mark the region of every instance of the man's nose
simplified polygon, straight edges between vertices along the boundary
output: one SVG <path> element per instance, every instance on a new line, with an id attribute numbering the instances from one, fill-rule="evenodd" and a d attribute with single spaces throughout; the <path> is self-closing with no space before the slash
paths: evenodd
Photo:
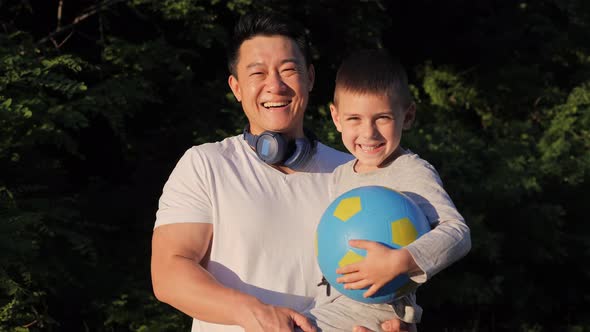
<path id="1" fill-rule="evenodd" d="M 267 76 L 267 80 L 266 84 L 267 88 L 267 92 L 274 93 L 278 93 L 283 92 L 285 91 L 287 87 L 285 83 L 279 73 L 272 73 Z"/>

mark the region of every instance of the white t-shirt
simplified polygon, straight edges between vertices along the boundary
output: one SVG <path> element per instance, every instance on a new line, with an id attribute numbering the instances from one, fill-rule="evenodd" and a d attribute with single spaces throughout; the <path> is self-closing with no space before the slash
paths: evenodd
<path id="1" fill-rule="evenodd" d="M 352 156 L 318 143 L 317 150 L 305 171 L 287 175 L 264 163 L 239 135 L 219 142 L 205 144 L 188 149 L 176 166 L 165 185 L 159 203 L 155 227 L 166 224 L 186 222 L 209 223 L 213 224 L 213 236 L 211 254 L 207 269 L 221 284 L 252 295 L 269 304 L 288 307 L 301 311 L 311 306 L 317 287 L 322 275 L 316 263 L 313 242 L 317 222 L 329 202 L 330 173 L 337 166 L 352 159 Z M 218 325 L 199 321 L 194 319 L 192 332 L 243 331 L 240 327 Z"/>

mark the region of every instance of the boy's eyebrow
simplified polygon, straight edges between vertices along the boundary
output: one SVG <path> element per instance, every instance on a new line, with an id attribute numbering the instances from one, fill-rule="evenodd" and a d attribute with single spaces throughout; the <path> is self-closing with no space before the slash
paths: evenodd
<path id="1" fill-rule="evenodd" d="M 392 110 L 389 109 L 384 111 L 371 114 L 371 116 L 380 115 L 391 115 L 394 113 L 393 110 Z M 357 113 L 353 111 L 345 112 L 343 110 L 342 114 L 347 116 L 360 115 L 362 114 L 358 113 Z"/>

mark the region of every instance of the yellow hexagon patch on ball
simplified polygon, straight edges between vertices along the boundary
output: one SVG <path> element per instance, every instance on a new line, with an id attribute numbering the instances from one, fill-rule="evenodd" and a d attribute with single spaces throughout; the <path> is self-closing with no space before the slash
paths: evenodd
<path id="1" fill-rule="evenodd" d="M 361 261 L 364 257 L 356 253 L 351 250 L 349 250 L 338 263 L 338 266 L 341 267 L 354 263 Z"/>
<path id="2" fill-rule="evenodd" d="M 409 220 L 407 217 L 391 222 L 392 236 L 392 243 L 402 246 L 406 246 L 418 238 L 418 232 L 413 224 L 410 219 Z"/>
<path id="3" fill-rule="evenodd" d="M 361 211 L 362 207 L 361 206 L 361 201 L 360 197 L 351 197 L 342 199 L 334 211 L 333 215 L 337 218 L 344 222 L 345 222 L 349 219 L 356 214 Z"/>

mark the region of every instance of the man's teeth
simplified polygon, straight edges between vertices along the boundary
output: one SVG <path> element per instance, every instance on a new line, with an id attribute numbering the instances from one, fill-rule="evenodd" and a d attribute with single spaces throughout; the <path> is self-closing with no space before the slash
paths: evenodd
<path id="1" fill-rule="evenodd" d="M 289 102 L 265 102 L 264 104 L 263 102 L 263 107 L 267 108 L 274 107 L 281 107 L 285 106 L 289 104 Z"/>

